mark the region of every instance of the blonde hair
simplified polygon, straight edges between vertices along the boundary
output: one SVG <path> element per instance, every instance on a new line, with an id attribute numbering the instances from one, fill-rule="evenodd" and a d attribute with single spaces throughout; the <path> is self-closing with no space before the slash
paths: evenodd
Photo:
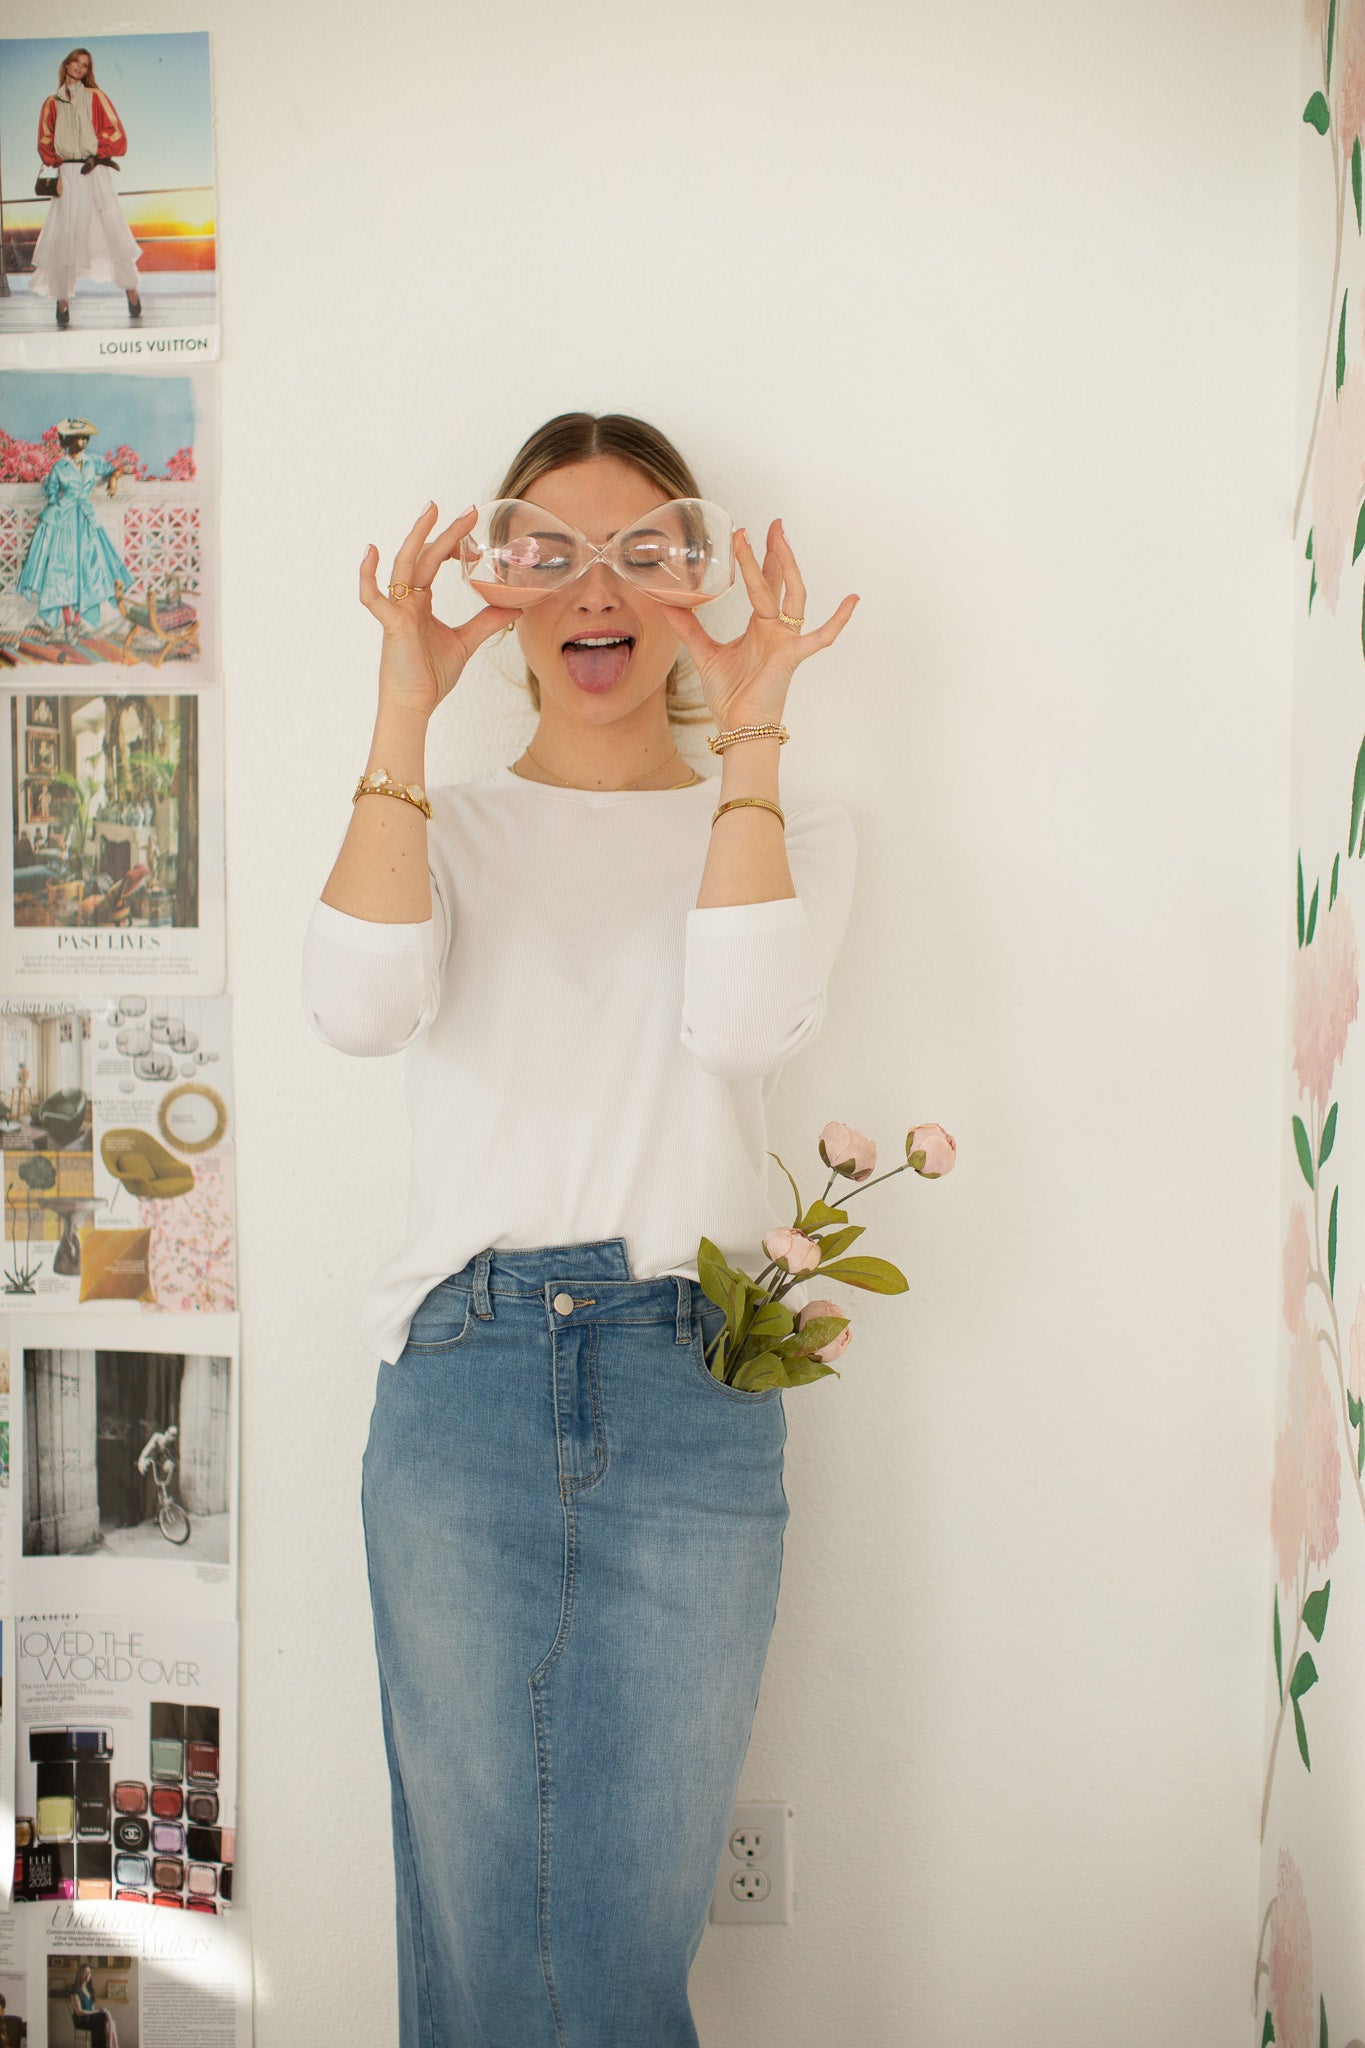
<path id="1" fill-rule="evenodd" d="M 87 72 L 83 84 L 92 91 L 96 86 L 95 70 L 91 52 L 82 46 L 78 46 L 67 53 L 59 68 L 58 81 L 59 88 L 65 85 L 67 70 L 73 59 L 83 55 L 87 60 Z"/>
<path id="2" fill-rule="evenodd" d="M 678 450 L 661 431 L 637 417 L 620 413 L 569 412 L 555 416 L 530 435 L 513 458 L 496 493 L 499 498 L 524 498 L 539 478 L 556 469 L 597 456 L 613 456 L 636 469 L 670 497 L 697 498 L 703 495 L 692 471 Z M 686 725 L 712 721 L 705 703 L 682 702 L 681 691 L 691 665 L 682 652 L 669 670 L 665 687 L 666 714 L 671 722 Z M 527 666 L 525 682 L 537 713 L 540 709 L 540 681 Z"/>

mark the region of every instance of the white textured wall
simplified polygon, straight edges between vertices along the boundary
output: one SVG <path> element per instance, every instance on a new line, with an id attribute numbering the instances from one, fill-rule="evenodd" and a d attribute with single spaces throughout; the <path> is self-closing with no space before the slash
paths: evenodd
<path id="1" fill-rule="evenodd" d="M 1254 1951 L 1286 915 L 1296 19 L 1271 0 L 948 6 L 763 0 L 656 10 L 524 0 L 513 9 L 202 0 L 191 20 L 214 30 L 220 131 L 231 985 L 236 995 L 244 1268 L 243 1891 L 255 1908 L 262 2048 L 330 2040 L 319 1989 L 340 1980 L 358 2035 L 393 2043 L 387 1808 L 356 1492 L 374 1370 L 354 1335 L 361 1281 L 396 1229 L 404 1144 L 398 1063 L 348 1063 L 306 1033 L 297 992 L 299 940 L 368 745 L 377 635 L 353 597 L 362 546 L 390 547 L 429 494 L 449 513 L 490 489 L 523 433 L 564 407 L 638 410 L 674 433 L 713 494 L 756 528 L 784 514 L 821 614 L 851 587 L 864 599 L 840 645 L 798 675 L 789 703 L 791 773 L 826 776 L 859 823 L 861 890 L 823 1037 L 787 1071 L 771 1141 L 794 1164 L 834 1116 L 896 1148 L 908 1121 L 940 1118 L 960 1140 L 956 1177 L 868 1197 L 873 1244 L 914 1274 L 913 1296 L 864 1306 L 843 1380 L 790 1395 L 785 1586 L 743 1789 L 796 1807 L 798 1920 L 787 1930 L 709 1930 L 692 1979 L 704 2048 L 1009 2041 L 1025 2048 L 1241 2041 Z M 511 760 L 531 731 L 525 700 L 482 664 L 439 718 L 431 781 Z M 187 26 L 169 3 L 119 16 L 118 28 Z M 46 10 L 44 31 L 91 32 L 89 14 Z M 3 0 L 5 33 L 34 22 Z"/>

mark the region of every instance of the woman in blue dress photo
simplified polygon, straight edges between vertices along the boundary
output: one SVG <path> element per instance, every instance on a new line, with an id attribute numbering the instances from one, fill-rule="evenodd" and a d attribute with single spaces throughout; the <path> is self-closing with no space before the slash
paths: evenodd
<path id="1" fill-rule="evenodd" d="M 86 419 L 68 418 L 56 426 L 63 452 L 45 478 L 46 506 L 40 517 L 18 581 L 18 593 L 36 606 L 43 625 L 52 633 L 75 638 L 81 627 L 98 628 L 105 605 L 115 603 L 117 585 L 129 587 L 133 578 L 96 516 L 92 502 L 95 489 L 101 486 L 113 497 L 122 468 L 87 449 L 96 427 Z"/>

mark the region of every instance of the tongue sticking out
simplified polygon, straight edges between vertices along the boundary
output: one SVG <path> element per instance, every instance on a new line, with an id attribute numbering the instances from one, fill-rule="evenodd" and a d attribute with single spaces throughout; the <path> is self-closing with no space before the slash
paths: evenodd
<path id="1" fill-rule="evenodd" d="M 590 647 L 569 643 L 563 647 L 562 656 L 566 670 L 576 686 L 592 689 L 609 687 L 619 682 L 624 673 L 632 651 L 631 644 L 626 640 L 617 645 Z"/>

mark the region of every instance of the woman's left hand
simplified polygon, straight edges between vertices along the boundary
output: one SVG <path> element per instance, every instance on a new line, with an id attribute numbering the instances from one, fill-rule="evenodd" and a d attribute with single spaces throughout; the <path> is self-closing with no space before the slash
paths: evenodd
<path id="1" fill-rule="evenodd" d="M 767 548 L 761 569 L 744 529 L 735 530 L 735 553 L 753 610 L 744 632 L 731 641 L 717 641 L 702 627 L 694 609 L 663 604 L 662 610 L 695 663 L 705 700 L 720 731 L 740 725 L 780 722 L 792 674 L 803 660 L 833 643 L 851 618 L 860 597 L 850 593 L 824 624 L 806 632 L 782 622 L 779 612 L 804 620 L 805 587 L 779 518 L 769 527 Z"/>

